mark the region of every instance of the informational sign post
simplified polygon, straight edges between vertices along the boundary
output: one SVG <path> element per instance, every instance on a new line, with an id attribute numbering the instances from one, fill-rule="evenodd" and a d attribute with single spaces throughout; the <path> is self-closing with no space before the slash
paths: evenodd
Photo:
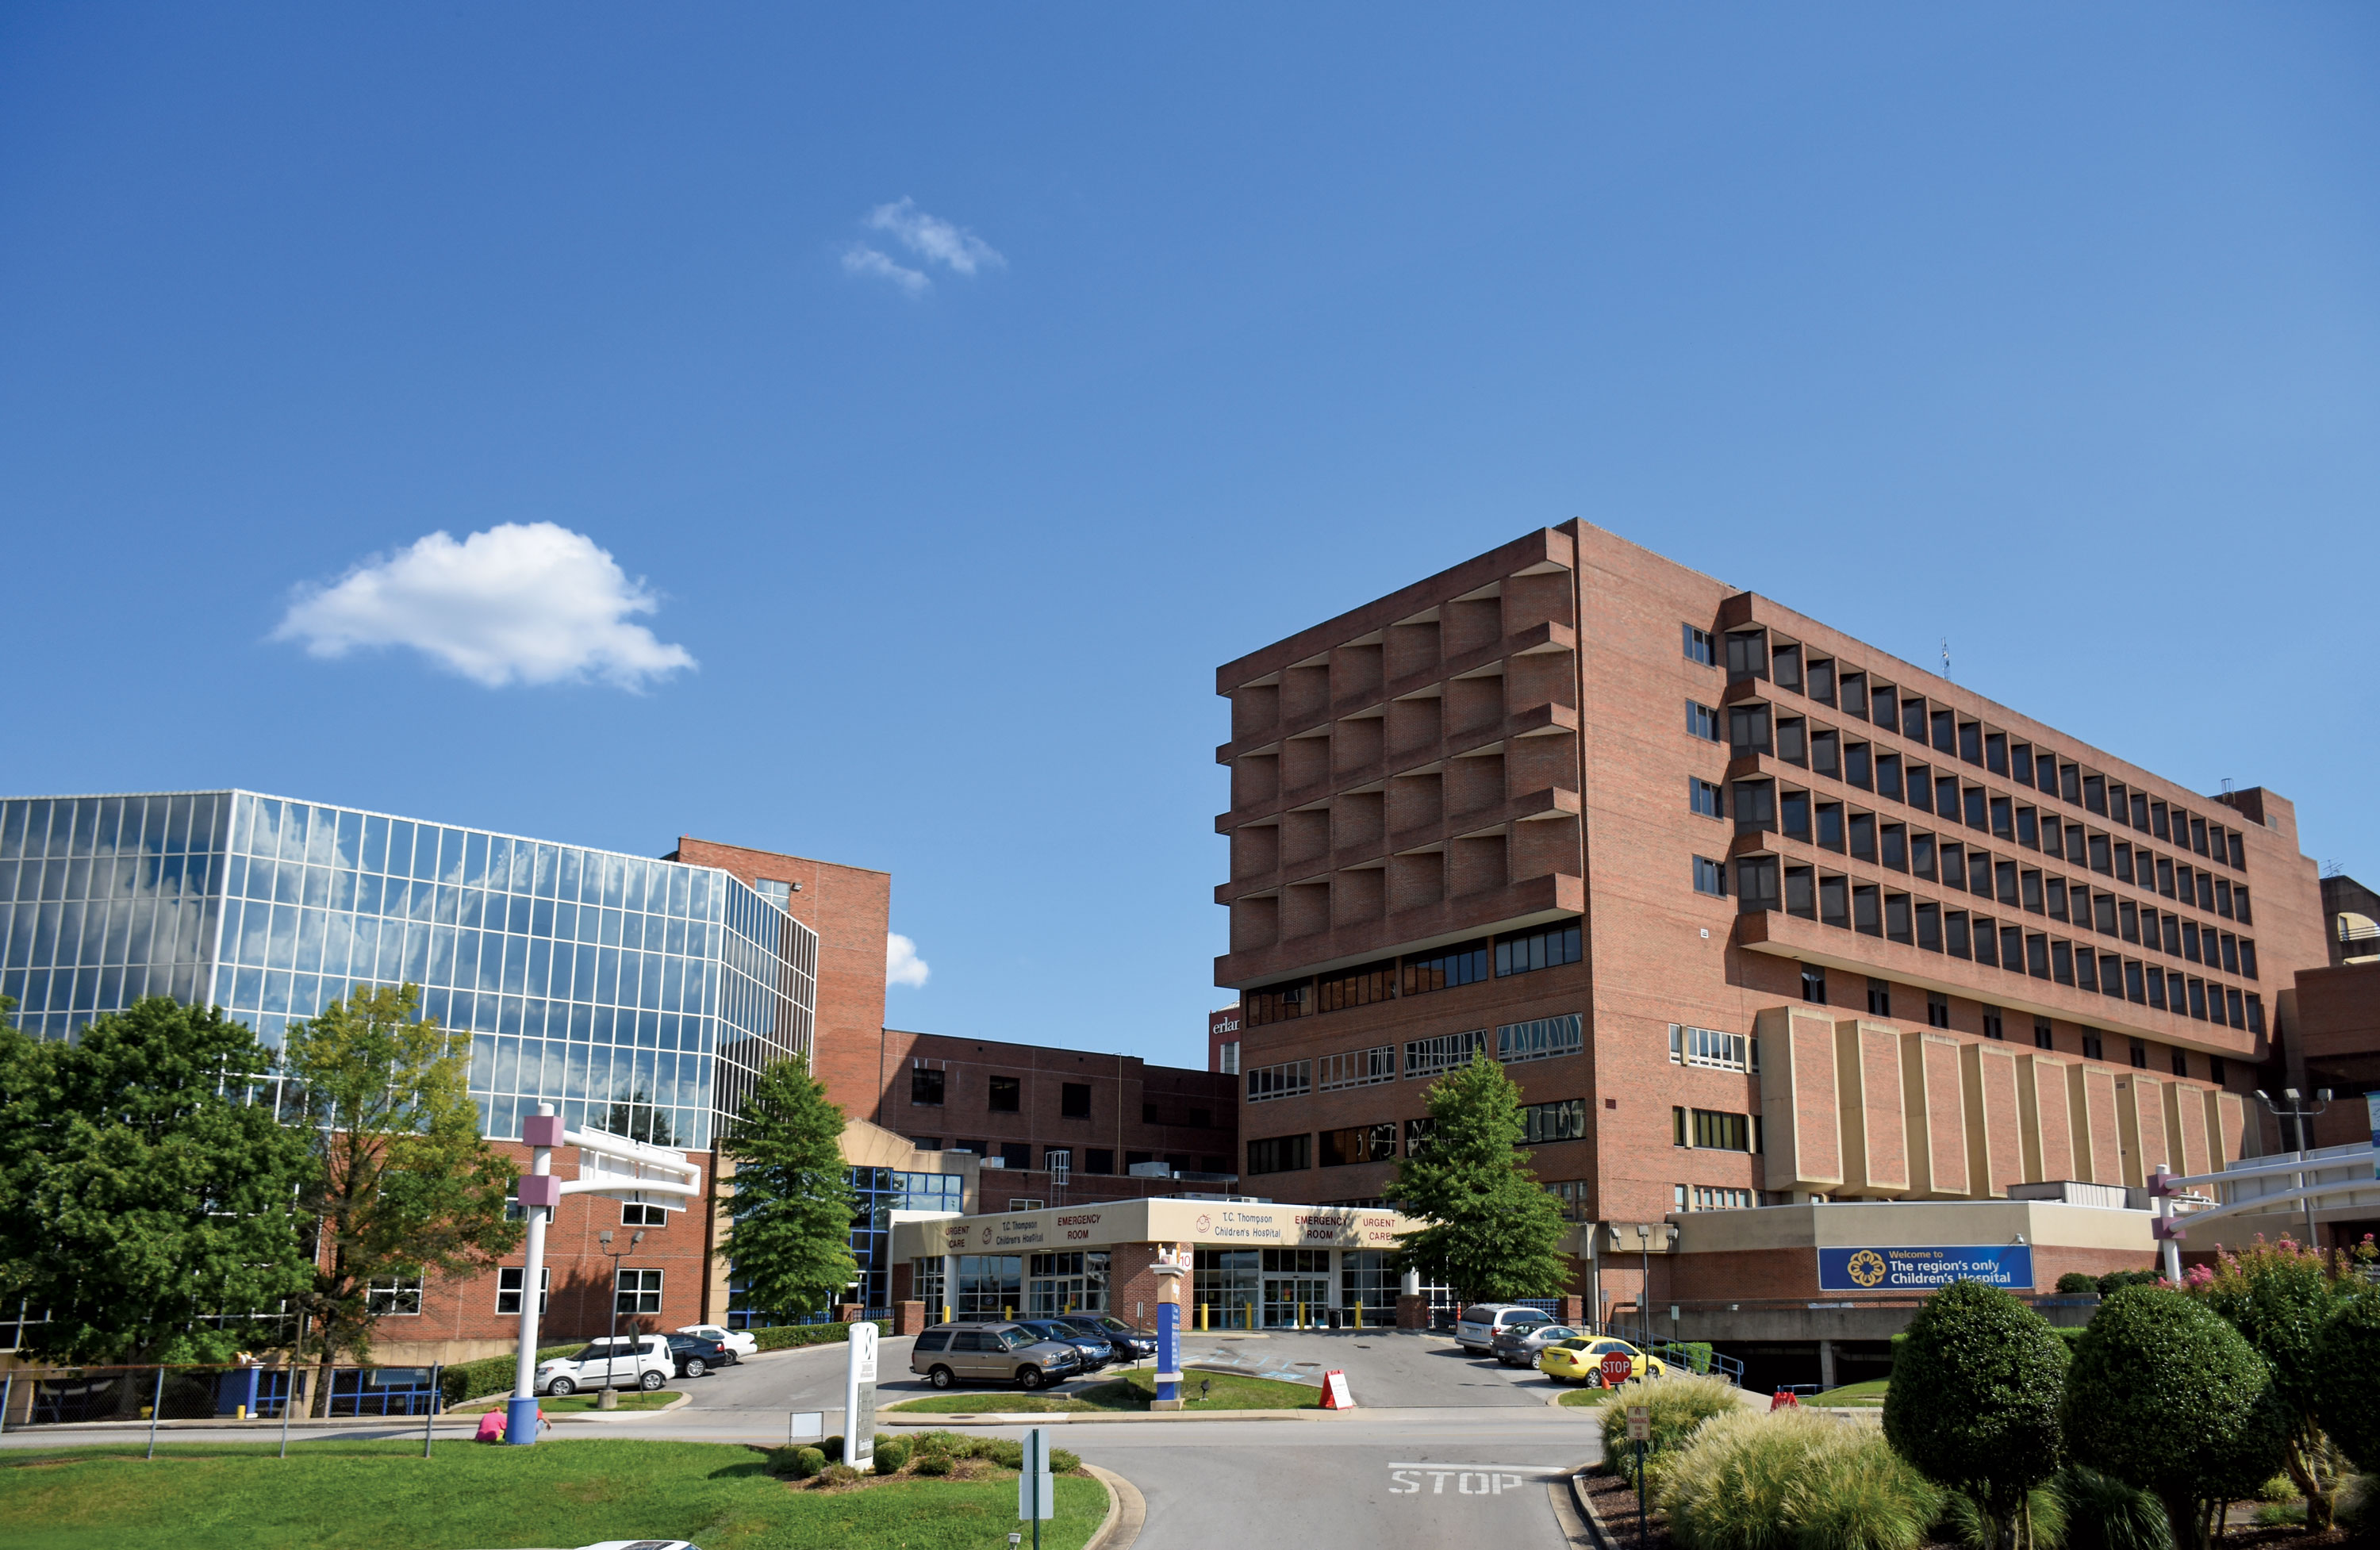
<path id="1" fill-rule="evenodd" d="M 1028 1428 L 1023 1439 L 1022 1471 L 1019 1478 L 1019 1519 L 1031 1522 L 1034 1548 L 1040 1550 L 1040 1521 L 1054 1518 L 1054 1477 L 1050 1471 L 1047 1428 L 1043 1427 Z"/>
<path id="2" fill-rule="evenodd" d="M 2009 1244 L 1908 1247 L 1819 1247 L 1819 1289 L 1828 1291 L 1930 1291 L 1963 1279 L 2012 1290 L 2031 1290 L 2034 1284 L 2031 1245 Z"/>
<path id="3" fill-rule="evenodd" d="M 1627 1411 L 1627 1435 L 1634 1448 L 1636 1480 L 1639 1500 L 1639 1528 L 1638 1542 L 1641 1550 L 1645 1543 L 1647 1505 L 1645 1463 L 1645 1450 L 1650 1435 L 1649 1406 L 1629 1405 Z"/>
<path id="4" fill-rule="evenodd" d="M 863 1320 L 850 1325 L 846 1375 L 844 1461 L 856 1470 L 872 1464 L 875 1423 L 879 1329 L 875 1322 Z"/>
<path id="5" fill-rule="evenodd" d="M 1152 1267 L 1158 1277 L 1158 1320 L 1154 1411 L 1182 1410 L 1180 1342 L 1182 1306 L 1182 1283 L 1190 1269 L 1189 1253 L 1173 1243 L 1159 1244 Z"/>

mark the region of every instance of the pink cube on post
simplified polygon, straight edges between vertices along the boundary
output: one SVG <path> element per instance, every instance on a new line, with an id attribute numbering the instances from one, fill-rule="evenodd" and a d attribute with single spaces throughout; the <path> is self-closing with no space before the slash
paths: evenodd
<path id="1" fill-rule="evenodd" d="M 518 1204 L 524 1207 L 542 1206 L 550 1208 L 557 1207 L 561 1197 L 560 1179 L 551 1175 L 526 1175 L 518 1180 Z"/>
<path id="2" fill-rule="evenodd" d="M 522 1139 L 529 1146 L 555 1147 L 563 1144 L 564 1121 L 560 1116 L 532 1116 L 522 1119 Z"/>

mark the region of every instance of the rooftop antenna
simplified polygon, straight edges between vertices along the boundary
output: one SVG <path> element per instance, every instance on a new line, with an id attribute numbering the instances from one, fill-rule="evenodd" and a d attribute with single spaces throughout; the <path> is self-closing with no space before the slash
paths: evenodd
<path id="1" fill-rule="evenodd" d="M 1947 679 L 1952 678 L 1952 669 L 1951 657 L 1946 636 L 1941 640 L 1941 654 L 1943 676 Z"/>
<path id="2" fill-rule="evenodd" d="M 2227 795 L 2233 792 L 2233 778 L 2226 777 L 2222 779 L 2223 791 Z"/>

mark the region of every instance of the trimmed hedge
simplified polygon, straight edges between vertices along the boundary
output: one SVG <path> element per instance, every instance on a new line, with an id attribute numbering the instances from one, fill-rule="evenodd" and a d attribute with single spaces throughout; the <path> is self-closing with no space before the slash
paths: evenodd
<path id="1" fill-rule="evenodd" d="M 818 1345 L 847 1342 L 851 1325 L 833 1322 L 810 1325 L 765 1326 L 744 1331 L 755 1338 L 758 1350 L 766 1351 Z M 890 1321 L 874 1321 L 881 1338 L 892 1334 Z"/>
<path id="2" fill-rule="evenodd" d="M 516 1371 L 516 1356 L 509 1354 L 443 1367 L 440 1376 L 441 1403 L 450 1407 L 492 1395 L 510 1393 L 514 1386 Z M 540 1347 L 537 1353 L 537 1362 L 573 1354 L 584 1348 L 585 1341 L 575 1341 L 565 1345 Z"/>
<path id="3" fill-rule="evenodd" d="M 2364 1290 L 2348 1299 L 2328 1318 L 2316 1341 L 2315 1408 L 2323 1429 L 2361 1470 L 2380 1473 L 2380 1390 L 2375 1390 L 2375 1378 L 2380 1378 L 2380 1291 Z M 2359 1500 L 2376 1496 L 2367 1489 L 2360 1493 Z M 2365 1518 L 2375 1516 L 2365 1507 Z"/>
<path id="4" fill-rule="evenodd" d="M 2038 1314 L 2006 1291 L 1964 1279 L 1929 1295 L 1899 1347 L 1881 1416 L 1884 1435 L 1895 1450 L 1935 1483 L 1962 1491 L 1999 1524 L 2013 1526 L 2030 1491 L 2057 1472 L 2065 1452 L 2059 1414 L 2071 1352 Z"/>

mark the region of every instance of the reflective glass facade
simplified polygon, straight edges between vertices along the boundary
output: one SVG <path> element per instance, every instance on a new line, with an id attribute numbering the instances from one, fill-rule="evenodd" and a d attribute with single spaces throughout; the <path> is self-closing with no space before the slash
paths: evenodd
<path id="1" fill-rule="evenodd" d="M 963 1176 L 906 1171 L 869 1166 L 853 1166 L 846 1176 L 856 1200 L 849 1244 L 861 1274 L 858 1293 L 870 1317 L 890 1316 L 892 1213 L 898 1210 L 957 1214 L 962 1208 Z M 739 1329 L 778 1324 L 819 1321 L 833 1316 L 824 1310 L 805 1315 L 752 1308 L 742 1282 L 730 1280 L 729 1326 Z M 936 1318 L 940 1303 L 928 1298 Z"/>
<path id="2" fill-rule="evenodd" d="M 708 1149 L 720 1114 L 733 1113 L 760 1066 L 810 1047 L 818 937 L 723 871 L 237 792 L 0 800 L 0 993 L 15 998 L 25 1031 L 57 1038 L 147 994 L 221 1004 L 276 1047 L 285 1028 L 358 985 L 420 985 L 423 1014 L 474 1035 L 469 1085 L 492 1138 L 516 1139 L 520 1117 L 551 1100 L 572 1125 L 589 1123 L 672 1145 Z"/>

